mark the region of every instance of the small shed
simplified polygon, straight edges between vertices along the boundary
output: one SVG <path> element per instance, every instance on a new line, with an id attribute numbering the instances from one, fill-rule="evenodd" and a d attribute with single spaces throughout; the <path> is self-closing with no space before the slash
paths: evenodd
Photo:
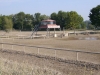
<path id="1" fill-rule="evenodd" d="M 49 20 L 45 20 L 41 21 L 40 28 L 39 26 L 40 29 L 44 28 L 48 28 L 46 29 L 51 28 L 60 28 L 60 25 L 56 25 L 56 21 L 55 20 L 47 19 Z"/>

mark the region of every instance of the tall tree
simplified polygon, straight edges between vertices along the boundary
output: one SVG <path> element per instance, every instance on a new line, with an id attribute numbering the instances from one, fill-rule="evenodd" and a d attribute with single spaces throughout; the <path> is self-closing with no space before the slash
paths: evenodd
<path id="1" fill-rule="evenodd" d="M 82 22 L 80 25 L 80 29 L 86 29 L 86 25 L 85 22 Z"/>
<path id="2" fill-rule="evenodd" d="M 97 29 L 98 25 L 100 28 L 100 5 L 99 5 L 95 7 L 90 10 L 90 12 L 89 16 L 90 20 L 92 22 L 92 26 L 93 24 Z"/>
<path id="3" fill-rule="evenodd" d="M 83 22 L 83 18 L 79 15 L 78 14 L 77 12 L 73 11 L 69 12 L 68 11 L 67 19 L 67 23 L 66 28 L 75 29 Z"/>
<path id="4" fill-rule="evenodd" d="M 45 15 L 41 15 L 40 18 L 42 20 L 50 19 L 49 18 L 49 16 Z"/>
<path id="5" fill-rule="evenodd" d="M 13 16 L 14 28 L 22 30 L 24 29 L 24 26 L 25 14 L 24 12 L 18 12 L 20 13 L 16 14 Z"/>
<path id="6" fill-rule="evenodd" d="M 45 15 L 41 15 L 41 13 L 35 13 L 34 16 L 34 25 L 35 25 L 39 24 L 42 20 L 49 19 L 49 16 Z"/>
<path id="7" fill-rule="evenodd" d="M 3 28 L 2 21 L 2 15 L 0 15 L 0 30 L 4 29 Z"/>
<path id="8" fill-rule="evenodd" d="M 62 11 L 58 11 L 58 13 L 52 13 L 50 17 L 52 18 L 50 19 L 56 20 L 56 22 L 59 26 L 60 24 L 61 29 L 65 28 L 67 24 L 67 12 Z"/>
<path id="9" fill-rule="evenodd" d="M 34 21 L 33 15 L 27 14 L 25 14 L 24 26 L 24 30 L 31 30 L 33 26 L 33 19 Z"/>
<path id="10" fill-rule="evenodd" d="M 55 12 L 51 14 L 50 17 L 52 19 L 57 21 L 57 16 L 58 18 L 57 12 L 56 14 Z"/>
<path id="11" fill-rule="evenodd" d="M 24 13 L 24 12 L 20 12 L 17 14 L 13 15 L 13 19 L 12 17 L 14 25 L 14 29 L 23 30 L 31 30 L 31 28 L 32 28 L 34 23 L 34 19 L 33 15 L 27 14 Z"/>
<path id="12" fill-rule="evenodd" d="M 34 24 L 39 24 L 41 20 L 41 14 L 39 13 L 35 13 L 34 16 Z"/>
<path id="13" fill-rule="evenodd" d="M 3 15 L 2 21 L 3 29 L 6 31 L 12 30 L 13 25 L 12 20 L 10 17 L 4 16 Z"/>
<path id="14" fill-rule="evenodd" d="M 58 16 L 57 21 L 58 24 L 60 24 L 61 29 L 66 28 L 67 22 L 67 12 L 62 11 L 58 11 L 58 15 L 56 16 Z"/>

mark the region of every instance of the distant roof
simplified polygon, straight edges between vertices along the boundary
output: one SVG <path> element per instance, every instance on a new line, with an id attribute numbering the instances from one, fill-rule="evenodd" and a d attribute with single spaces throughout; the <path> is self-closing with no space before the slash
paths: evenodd
<path id="1" fill-rule="evenodd" d="M 41 20 L 44 21 L 56 21 L 54 20 L 48 19 L 46 20 Z"/>

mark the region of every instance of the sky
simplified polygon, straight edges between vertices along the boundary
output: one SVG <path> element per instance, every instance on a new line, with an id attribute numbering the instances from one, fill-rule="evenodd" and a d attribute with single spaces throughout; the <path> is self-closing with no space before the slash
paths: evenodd
<path id="1" fill-rule="evenodd" d="M 61 10 L 66 12 L 71 11 L 75 11 L 85 19 L 83 20 L 89 20 L 88 16 L 89 16 L 90 11 L 92 8 L 98 6 L 96 5 L 100 5 L 100 0 L 0 0 L 0 14 L 5 15 L 7 15 L 16 14 L 20 12 L 24 12 L 24 13 L 33 15 L 38 12 L 42 14 L 42 15 L 44 14 L 49 16 L 51 13 L 56 12 L 56 13 Z"/>

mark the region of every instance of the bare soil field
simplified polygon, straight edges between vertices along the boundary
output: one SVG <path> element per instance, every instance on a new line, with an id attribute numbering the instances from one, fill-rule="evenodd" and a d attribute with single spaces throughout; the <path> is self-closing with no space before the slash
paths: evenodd
<path id="1" fill-rule="evenodd" d="M 5 36 L 6 35 L 10 35 L 10 37 L 13 35 L 14 36 L 11 38 L 2 38 L 1 37 L 0 42 L 11 43 L 17 44 L 21 44 L 35 46 L 49 47 L 56 48 L 62 48 L 72 50 L 78 50 L 87 51 L 96 52 L 100 52 L 100 40 L 99 40 L 100 35 L 95 34 L 91 35 L 80 35 L 76 36 L 70 35 L 69 37 L 65 37 L 61 38 L 62 37 L 54 38 L 45 38 L 47 39 L 42 38 L 29 39 L 21 38 L 22 39 L 14 38 L 13 37 L 18 35 L 23 35 L 30 36 L 31 34 L 31 32 L 13 32 L 11 33 L 5 33 Z M 0 55 L 2 58 L 6 58 L 10 60 L 21 62 L 23 62 L 24 61 L 29 63 L 30 64 L 35 64 L 41 66 L 41 67 L 46 66 L 50 68 L 52 68 L 63 73 L 66 75 L 66 74 L 70 75 L 71 72 L 72 74 L 72 75 L 76 73 L 76 75 L 81 75 L 79 74 L 83 75 L 82 74 L 84 75 L 84 71 L 85 73 L 85 75 L 92 75 L 96 75 L 97 70 L 92 70 L 93 74 L 91 72 L 91 70 L 89 71 L 90 70 L 82 71 L 86 68 L 84 67 L 79 67 L 73 64 L 63 63 L 65 62 L 60 62 L 53 60 L 52 60 L 41 58 L 38 57 L 38 58 L 34 56 L 11 52 L 11 54 L 8 50 L 9 47 L 10 51 L 12 49 L 11 46 L 4 45 L 3 47 L 8 51 L 0 51 Z M 97 64 L 100 64 L 100 54 L 96 55 L 91 55 L 79 53 L 79 61 L 84 61 Z M 76 58 L 76 54 L 71 52 L 66 52 L 58 51 L 57 53 L 57 57 L 68 58 L 67 60 L 75 60 Z M 54 51 L 49 51 L 42 49 L 41 48 L 40 53 L 41 55 L 54 56 Z M 35 48 L 34 50 L 30 48 L 26 48 L 24 52 L 31 54 L 36 52 L 37 55 L 37 51 Z M 80 39 L 78 38 L 82 38 L 84 37 L 95 37 L 99 39 L 96 40 L 88 40 Z M 18 47 L 14 46 L 13 51 L 22 51 L 25 49 L 22 47 Z M 0 33 L 0 34 L 4 34 L 4 32 L 2 33 Z"/>
<path id="2" fill-rule="evenodd" d="M 55 59 L 54 57 L 50 57 L 38 55 L 33 54 L 25 53 L 21 51 L 5 50 L 0 50 L 0 56 L 3 60 L 4 59 L 8 60 L 12 62 L 16 62 L 20 64 L 25 63 L 27 63 L 26 66 L 30 66 L 35 67 L 37 66 L 43 69 L 47 68 L 48 69 L 47 73 L 48 72 L 54 72 L 54 74 L 49 74 L 49 73 L 45 75 L 81 75 L 79 74 L 84 75 L 99 75 L 100 67 L 100 65 L 90 63 L 75 61 L 69 60 L 65 60 L 57 58 Z M 43 70 L 41 70 L 37 72 L 40 72 L 39 75 L 41 75 L 41 72 Z M 42 72 L 45 74 L 46 73 L 46 70 Z M 8 65 L 5 63 L 9 62 L 7 61 L 3 64 Z M 16 73 L 17 73 L 17 71 L 13 72 Z M 52 71 L 49 70 L 50 68 Z M 19 73 L 18 75 L 20 75 Z M 26 75 L 25 73 L 24 75 Z"/>

